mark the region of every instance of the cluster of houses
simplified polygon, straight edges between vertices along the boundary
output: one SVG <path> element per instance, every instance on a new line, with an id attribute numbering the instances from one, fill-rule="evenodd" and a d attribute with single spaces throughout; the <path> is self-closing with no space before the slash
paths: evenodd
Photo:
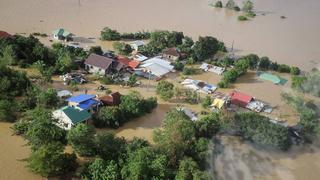
<path id="1" fill-rule="evenodd" d="M 71 128 L 79 123 L 88 123 L 91 119 L 93 114 L 97 112 L 101 106 L 116 106 L 120 104 L 121 94 L 117 92 L 105 96 L 99 97 L 97 95 L 87 94 L 81 94 L 74 96 L 67 90 L 63 90 L 58 92 L 59 97 L 65 100 L 66 105 L 57 110 L 53 111 L 53 117 L 58 120 L 57 125 L 61 128 L 66 130 L 70 130 Z"/>
<path id="2" fill-rule="evenodd" d="M 229 108 L 233 105 L 239 107 L 245 108 L 255 112 L 263 112 L 270 113 L 272 112 L 272 108 L 270 107 L 265 103 L 255 98 L 254 97 L 239 91 L 235 90 L 228 94 L 225 94 L 220 92 L 216 92 L 212 94 L 213 100 L 213 102 L 211 106 L 218 109 Z"/>

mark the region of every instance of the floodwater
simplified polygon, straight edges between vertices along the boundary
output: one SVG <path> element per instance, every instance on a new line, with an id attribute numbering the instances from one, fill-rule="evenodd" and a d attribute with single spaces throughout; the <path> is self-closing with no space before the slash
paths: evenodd
<path id="1" fill-rule="evenodd" d="M 320 149 L 313 146 L 295 147 L 291 148 L 288 152 L 282 152 L 257 146 L 247 142 L 244 142 L 237 137 L 221 136 L 222 152 L 214 159 L 216 171 L 218 175 L 218 179 L 225 180 L 235 179 L 240 180 L 253 180 L 257 179 L 266 180 L 301 180 L 306 179 L 311 180 L 315 180 L 319 179 L 320 173 Z"/>
<path id="2" fill-rule="evenodd" d="M 34 0 L 0 0 L 0 29 L 15 33 L 23 33 L 42 32 L 50 34 L 55 29 L 59 27 L 64 27 L 76 35 L 86 37 L 94 37 L 98 38 L 100 32 L 103 27 L 108 26 L 116 29 L 122 32 L 128 32 L 157 29 L 182 31 L 186 34 L 196 38 L 200 35 L 212 35 L 225 42 L 228 47 L 232 46 L 233 41 L 235 52 L 242 54 L 250 53 L 250 52 L 271 57 L 271 59 L 279 62 L 297 66 L 307 70 L 319 65 L 320 61 L 320 51 L 318 47 L 320 27 L 320 15 L 319 11 L 320 5 L 320 1 L 316 0 L 253 0 L 258 16 L 252 20 L 247 22 L 238 22 L 237 17 L 240 13 L 223 9 L 218 9 L 208 6 L 214 0 L 96 0 L 56 0 L 52 1 Z M 236 0 L 239 6 L 242 7 L 242 0 Z M 281 19 L 280 16 L 286 16 L 286 19 Z"/>
<path id="3" fill-rule="evenodd" d="M 1 121 L 0 126 L 0 146 L 1 144 L 0 153 L 0 180 L 23 180 L 21 179 L 29 180 L 39 180 L 44 179 L 30 172 L 25 167 L 26 163 L 24 161 L 28 156 L 30 152 L 30 148 L 26 145 L 26 141 L 24 141 L 22 137 L 17 136 L 13 136 L 10 128 L 12 124 L 6 123 L 2 123 Z"/>

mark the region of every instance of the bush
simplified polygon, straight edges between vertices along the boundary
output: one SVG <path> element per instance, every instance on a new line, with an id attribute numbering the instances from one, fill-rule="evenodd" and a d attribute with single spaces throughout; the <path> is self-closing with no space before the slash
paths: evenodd
<path id="1" fill-rule="evenodd" d="M 249 19 L 245 16 L 241 15 L 239 17 L 238 15 L 238 20 L 241 21 L 247 21 Z"/>
<path id="2" fill-rule="evenodd" d="M 133 50 L 130 45 L 122 42 L 115 42 L 114 44 L 113 42 L 113 47 L 119 54 L 124 55 L 129 55 Z"/>
<path id="3" fill-rule="evenodd" d="M 182 71 L 184 68 L 184 64 L 180 62 L 175 62 L 174 64 L 173 62 L 174 69 L 178 71 Z"/>
<path id="4" fill-rule="evenodd" d="M 250 1 L 250 0 L 246 0 L 248 1 L 243 2 L 243 8 L 242 8 L 244 12 L 251 13 L 252 13 L 253 7 L 254 7 L 253 2 Z"/>
<path id="5" fill-rule="evenodd" d="M 156 88 L 156 92 L 162 99 L 167 101 L 173 97 L 174 93 L 174 85 L 171 83 L 167 81 L 163 80 L 162 80 L 157 84 Z"/>
<path id="6" fill-rule="evenodd" d="M 110 29 L 109 27 L 105 27 L 101 32 L 101 40 L 120 40 L 121 38 L 121 37 L 120 33 L 115 30 Z"/>
<path id="7" fill-rule="evenodd" d="M 282 64 L 280 66 L 279 64 L 277 71 L 283 73 L 290 73 L 291 69 L 288 65 Z"/>
<path id="8" fill-rule="evenodd" d="M 201 105 L 202 105 L 203 108 L 209 108 L 211 105 L 212 104 L 212 100 L 210 96 L 206 96 Z"/>
<path id="9" fill-rule="evenodd" d="M 242 10 L 239 8 L 241 7 L 236 6 L 233 8 L 233 10 L 238 11 Z"/>
<path id="10" fill-rule="evenodd" d="M 111 77 L 107 76 L 100 78 L 100 83 L 107 85 L 112 84 L 113 83 L 113 79 L 112 81 Z"/>
<path id="11" fill-rule="evenodd" d="M 185 75 L 193 75 L 197 74 L 197 69 L 190 67 L 191 68 L 185 67 L 184 66 L 182 74 Z"/>
<path id="12" fill-rule="evenodd" d="M 257 15 L 253 12 L 251 11 L 248 12 L 247 11 L 245 15 L 248 17 L 253 18 Z"/>
<path id="13" fill-rule="evenodd" d="M 221 1 L 217 1 L 214 6 L 217 8 L 222 8 L 223 6 L 222 2 Z"/>
<path id="14" fill-rule="evenodd" d="M 290 73 L 293 75 L 299 75 L 300 73 L 300 69 L 297 67 L 291 67 L 290 69 Z"/>

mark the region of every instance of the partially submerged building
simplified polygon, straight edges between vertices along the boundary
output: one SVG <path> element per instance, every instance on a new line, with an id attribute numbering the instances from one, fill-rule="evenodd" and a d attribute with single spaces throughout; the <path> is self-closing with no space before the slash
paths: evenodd
<path id="1" fill-rule="evenodd" d="M 66 99 L 67 103 L 68 101 L 68 106 L 73 107 L 81 111 L 85 111 L 84 110 L 91 113 L 95 113 L 98 109 L 99 101 L 95 99 L 96 95 L 86 94 L 80 94 L 80 95 L 69 97 L 71 98 Z"/>
<path id="2" fill-rule="evenodd" d="M 186 88 L 191 89 L 197 91 L 199 91 L 206 94 L 210 94 L 214 92 L 217 88 L 217 86 L 209 84 L 206 83 L 206 82 L 198 80 L 189 79 L 185 79 L 181 84 Z"/>
<path id="3" fill-rule="evenodd" d="M 88 111 L 80 111 L 79 109 L 72 107 L 69 106 L 65 106 L 53 112 L 53 117 L 57 119 L 58 120 L 57 125 L 61 128 L 67 130 L 69 130 L 74 126 L 80 123 L 87 123 L 89 119 L 90 121 L 91 115 Z"/>
<path id="4" fill-rule="evenodd" d="M 58 28 L 60 29 L 57 29 L 52 32 L 53 36 L 54 39 L 59 40 L 68 41 L 72 40 L 72 33 L 71 33 L 68 31 L 62 28 Z"/>
<path id="5" fill-rule="evenodd" d="M 208 72 L 206 71 L 212 72 L 216 74 L 221 75 L 226 69 L 222 67 L 215 66 L 210 64 L 204 63 L 202 63 L 202 64 L 199 68 L 206 72 Z"/>
<path id="6" fill-rule="evenodd" d="M 102 56 L 92 53 L 92 55 L 91 53 L 87 59 L 86 59 L 84 63 L 85 65 L 85 69 L 91 73 L 102 75 L 105 75 L 111 72 L 113 68 L 115 60 L 114 59 L 103 56 Z"/>
<path id="7" fill-rule="evenodd" d="M 137 51 L 142 47 L 145 45 L 144 41 L 138 40 L 136 41 L 132 41 L 134 42 L 129 43 L 130 47 L 134 50 Z"/>
<path id="8" fill-rule="evenodd" d="M 174 66 L 172 66 L 170 62 L 160 58 L 161 57 L 155 57 L 145 61 L 135 70 L 135 74 L 148 78 L 153 79 L 160 78 L 167 74 L 171 72 L 174 72 Z"/>
<path id="9" fill-rule="evenodd" d="M 230 93 L 230 98 L 231 104 L 233 104 L 241 107 L 246 108 L 246 107 L 254 98 L 251 96 L 238 91 L 234 91 Z"/>
<path id="10" fill-rule="evenodd" d="M 177 61 L 177 60 L 185 58 L 185 54 L 180 52 L 177 48 L 173 47 L 171 48 L 167 48 L 162 51 L 162 57 L 166 58 L 172 61 Z"/>
<path id="11" fill-rule="evenodd" d="M 279 76 L 264 72 L 258 72 L 259 79 L 260 77 L 261 79 L 266 80 L 278 85 L 282 85 L 286 83 L 288 81 L 284 79 L 279 77 Z"/>
<path id="12" fill-rule="evenodd" d="M 121 94 L 119 92 L 115 92 L 113 93 L 112 93 L 108 95 L 100 97 L 99 99 L 104 106 L 116 106 L 120 104 L 121 102 Z"/>

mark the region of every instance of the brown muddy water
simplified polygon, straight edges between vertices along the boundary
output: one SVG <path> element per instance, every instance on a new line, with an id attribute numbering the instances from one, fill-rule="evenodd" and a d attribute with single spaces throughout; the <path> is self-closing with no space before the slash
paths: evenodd
<path id="1" fill-rule="evenodd" d="M 319 19 L 320 0 L 253 0 L 258 16 L 252 20 L 247 22 L 238 22 L 237 17 L 240 13 L 223 9 L 216 9 L 207 5 L 215 0 L 93 0 L 45 0 L 0 0 L 0 29 L 15 33 L 21 33 L 44 32 L 49 34 L 55 29 L 59 27 L 64 27 L 76 35 L 86 37 L 94 37 L 98 38 L 100 32 L 103 27 L 108 26 L 117 29 L 122 32 L 129 32 L 145 30 L 164 29 L 182 31 L 186 34 L 196 38 L 200 35 L 212 35 L 225 42 L 229 48 L 234 40 L 234 48 L 237 53 L 244 54 L 252 52 L 261 55 L 265 55 L 276 61 L 301 67 L 302 69 L 309 70 L 315 66 L 319 66 L 320 60 L 320 51 L 318 47 L 320 26 Z M 242 0 L 236 0 L 239 6 L 242 7 Z M 281 19 L 280 16 L 286 16 L 286 19 Z"/>
<path id="2" fill-rule="evenodd" d="M 25 145 L 27 141 L 24 141 L 22 137 L 17 136 L 13 136 L 10 128 L 12 124 L 6 123 L 0 123 L 0 179 L 3 180 L 38 180 L 45 179 L 28 171 L 29 170 L 25 167 L 26 163 L 24 161 L 28 156 L 30 152 L 29 147 Z"/>
<path id="3" fill-rule="evenodd" d="M 265 180 L 302 180 L 306 179 L 311 180 L 318 180 L 320 176 L 320 149 L 313 146 L 295 147 L 291 148 L 288 152 L 282 152 L 257 146 L 247 142 L 245 142 L 236 137 L 223 136 L 221 139 L 221 143 L 223 146 L 222 153 L 218 155 L 214 161 L 216 171 L 219 179 L 224 180 L 236 179 L 237 180 L 254 180 L 258 179 Z"/>

